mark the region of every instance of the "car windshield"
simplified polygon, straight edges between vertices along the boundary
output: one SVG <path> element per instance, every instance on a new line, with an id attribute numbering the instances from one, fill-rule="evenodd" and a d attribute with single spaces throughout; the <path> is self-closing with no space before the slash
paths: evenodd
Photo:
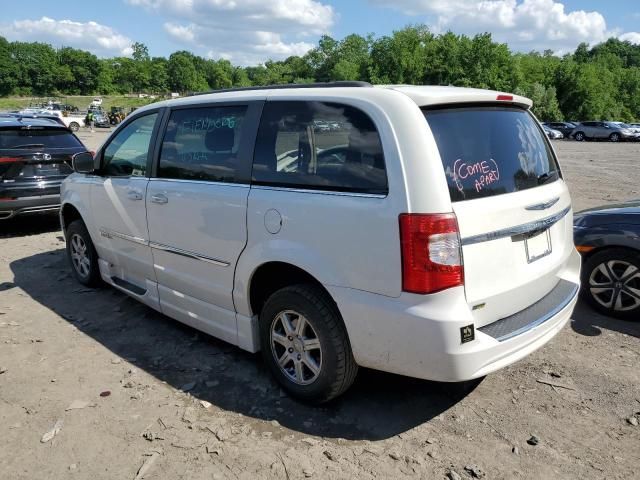
<path id="1" fill-rule="evenodd" d="M 424 109 L 424 114 L 437 144 L 445 171 L 452 202 L 486 197 L 524 190 L 557 180 L 560 176 L 558 165 L 544 133 L 528 111 L 514 107 L 492 106 Z"/>
<path id="2" fill-rule="evenodd" d="M 22 127 L 20 128 L 4 129 L 0 129 L 0 149 L 12 149 L 55 148 L 70 148 L 82 146 L 78 139 L 66 129 L 38 128 L 36 127 L 27 129 Z"/>

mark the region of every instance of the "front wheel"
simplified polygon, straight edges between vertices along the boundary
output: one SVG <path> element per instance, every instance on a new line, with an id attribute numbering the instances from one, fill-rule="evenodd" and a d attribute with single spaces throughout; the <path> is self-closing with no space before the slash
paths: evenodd
<path id="1" fill-rule="evenodd" d="M 73 274 L 77 281 L 84 285 L 94 287 L 99 285 L 101 280 L 98 263 L 98 256 L 86 227 L 81 220 L 76 220 L 71 223 L 67 229 L 66 234 L 66 246 L 67 256 L 71 265 Z"/>
<path id="2" fill-rule="evenodd" d="M 357 373 L 357 365 L 353 357 L 346 330 L 336 306 L 326 292 L 314 285 L 301 284 L 282 288 L 271 295 L 264 306 L 260 315 L 260 330 L 261 346 L 264 359 L 277 380 L 288 393 L 304 401 L 315 403 L 327 402 L 345 392 L 353 382 Z"/>
<path id="3" fill-rule="evenodd" d="M 620 135 L 617 133 L 613 133 L 609 136 L 609 140 L 612 142 L 618 142 L 620 139 Z"/>
<path id="4" fill-rule="evenodd" d="M 76 132 L 79 130 L 80 126 L 77 122 L 71 122 L 69 125 L 70 130 L 74 132 Z"/>
<path id="5" fill-rule="evenodd" d="M 597 252 L 587 259 L 582 270 L 582 289 L 584 297 L 595 309 L 604 314 L 618 318 L 631 320 L 640 318 L 640 253 L 622 248 L 613 248 Z"/>
<path id="6" fill-rule="evenodd" d="M 577 132 L 574 136 L 575 140 L 578 141 L 583 141 L 585 140 L 585 136 L 583 132 Z"/>

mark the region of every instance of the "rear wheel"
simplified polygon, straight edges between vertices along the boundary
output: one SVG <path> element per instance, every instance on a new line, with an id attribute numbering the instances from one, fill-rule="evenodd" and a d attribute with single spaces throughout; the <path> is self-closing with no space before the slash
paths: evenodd
<path id="1" fill-rule="evenodd" d="M 71 122 L 69 125 L 70 130 L 74 132 L 76 132 L 79 130 L 80 126 L 77 122 Z"/>
<path id="2" fill-rule="evenodd" d="M 357 366 L 353 357 L 345 327 L 334 303 L 321 288 L 308 284 L 300 284 L 280 289 L 270 296 L 260 314 L 260 332 L 262 352 L 265 361 L 277 380 L 288 393 L 304 401 L 315 403 L 326 402 L 338 396 L 348 389 L 353 382 L 357 372 Z"/>
<path id="3" fill-rule="evenodd" d="M 586 137 L 585 136 L 583 132 L 577 132 L 574 136 L 575 140 L 578 141 L 584 141 Z"/>
<path id="4" fill-rule="evenodd" d="M 98 264 L 98 256 L 86 227 L 81 220 L 75 220 L 68 227 L 66 233 L 67 244 L 66 245 L 67 255 L 72 268 L 73 273 L 77 281 L 84 285 L 94 287 L 100 285 L 100 276 Z"/>
<path id="5" fill-rule="evenodd" d="M 584 265 L 582 272 L 583 295 L 595 309 L 606 315 L 624 319 L 640 319 L 640 252 L 619 248 L 613 248 L 598 252 L 588 258 Z"/>
<path id="6" fill-rule="evenodd" d="M 609 140 L 612 142 L 617 142 L 620 140 L 620 136 L 619 134 L 614 132 L 609 136 Z"/>

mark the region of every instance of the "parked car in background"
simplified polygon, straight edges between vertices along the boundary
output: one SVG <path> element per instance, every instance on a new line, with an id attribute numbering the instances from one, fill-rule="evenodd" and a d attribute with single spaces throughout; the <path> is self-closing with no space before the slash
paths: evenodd
<path id="1" fill-rule="evenodd" d="M 563 133 L 557 130 L 551 128 L 543 124 L 542 127 L 549 139 L 560 139 L 564 138 L 564 137 Z"/>
<path id="2" fill-rule="evenodd" d="M 602 313 L 619 318 L 640 321 L 640 200 L 621 204 L 598 207 L 576 213 L 574 217 L 574 239 L 577 249 L 582 255 L 583 260 L 582 279 L 582 295 L 594 308 Z"/>
<path id="3" fill-rule="evenodd" d="M 109 117 L 106 113 L 102 112 L 101 112 L 94 115 L 94 123 L 95 127 L 102 128 L 109 128 L 111 127 L 111 123 Z"/>
<path id="4" fill-rule="evenodd" d="M 543 122 L 543 125 L 547 126 L 547 127 L 561 132 L 565 138 L 569 138 L 570 135 L 576 125 L 570 122 Z"/>
<path id="5" fill-rule="evenodd" d="M 610 122 L 621 128 L 626 129 L 632 132 L 636 136 L 635 140 L 640 140 L 640 126 L 637 126 L 630 124 L 622 122 Z"/>
<path id="6" fill-rule="evenodd" d="M 16 215 L 25 213 L 58 210 L 60 203 L 60 184 L 72 172 L 71 161 L 74 154 L 87 150 L 82 143 L 69 129 L 50 118 L 0 117 L 0 220 L 10 218 Z"/>
<path id="7" fill-rule="evenodd" d="M 484 90 L 449 87 L 403 86 L 377 88 L 356 81 L 327 84 L 275 86 L 199 95 L 142 107 L 119 126 L 95 156 L 80 153 L 73 158 L 76 172 L 63 183 L 61 217 L 71 269 L 78 282 L 92 286 L 101 280 L 178 320 L 254 353 L 261 349 L 266 363 L 285 390 L 301 399 L 321 403 L 339 395 L 351 385 L 360 366 L 426 379 L 454 382 L 479 378 L 518 360 L 545 344 L 567 324 L 578 296 L 580 257 L 573 246 L 571 199 L 551 144 L 530 111 L 531 101 L 520 96 Z"/>
<path id="8" fill-rule="evenodd" d="M 60 111 L 56 110 L 39 109 L 29 108 L 16 112 L 26 118 L 29 116 L 36 117 L 34 116 L 43 117 L 57 116 L 71 131 L 76 132 L 80 129 L 80 127 L 85 125 L 85 117 L 79 114 L 69 113 L 64 114 Z"/>
<path id="9" fill-rule="evenodd" d="M 612 142 L 616 142 L 625 140 L 632 141 L 638 140 L 640 136 L 633 129 L 620 126 L 614 122 L 604 121 L 588 121 L 579 123 L 570 135 L 577 141 L 592 140 L 607 140 Z"/>
<path id="10" fill-rule="evenodd" d="M 62 126 L 66 126 L 63 120 L 58 116 L 52 113 L 42 113 L 44 114 L 32 113 L 6 112 L 8 113 L 0 113 L 0 119 L 4 118 L 25 119 L 32 119 L 39 118 L 51 120 L 57 123 Z"/>

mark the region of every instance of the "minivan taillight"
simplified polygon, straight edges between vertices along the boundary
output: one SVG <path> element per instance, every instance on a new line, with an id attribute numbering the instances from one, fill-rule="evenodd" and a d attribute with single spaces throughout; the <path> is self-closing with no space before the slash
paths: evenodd
<path id="1" fill-rule="evenodd" d="M 402 289 L 406 292 L 421 294 L 432 293 L 464 284 L 464 276 L 459 231 L 456 218 L 454 213 L 440 214 L 420 214 L 408 213 L 399 215 L 402 262 Z"/>

